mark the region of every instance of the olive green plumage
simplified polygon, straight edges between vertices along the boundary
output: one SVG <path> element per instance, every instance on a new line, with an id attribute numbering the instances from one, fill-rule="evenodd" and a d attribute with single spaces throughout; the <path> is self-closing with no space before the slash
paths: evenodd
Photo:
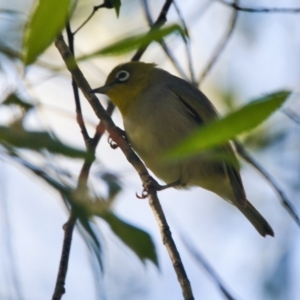
<path id="1" fill-rule="evenodd" d="M 106 94 L 121 112 L 127 137 L 133 148 L 145 163 L 148 168 L 159 178 L 168 184 L 179 180 L 180 184 L 175 188 L 187 188 L 193 186 L 199 186 L 217 194 L 237 207 L 247 218 L 262 236 L 269 235 L 274 236 L 272 228 L 254 207 L 247 201 L 239 171 L 239 166 L 231 145 L 227 143 L 208 152 L 195 155 L 188 159 L 172 163 L 163 163 L 160 157 L 196 129 L 210 121 L 218 118 L 214 107 L 204 94 L 191 84 L 161 69 L 155 67 L 155 65 L 138 62 L 130 62 L 116 67 L 110 73 L 103 87 L 93 90 L 94 92 Z M 222 157 L 216 161 L 215 157 Z"/>

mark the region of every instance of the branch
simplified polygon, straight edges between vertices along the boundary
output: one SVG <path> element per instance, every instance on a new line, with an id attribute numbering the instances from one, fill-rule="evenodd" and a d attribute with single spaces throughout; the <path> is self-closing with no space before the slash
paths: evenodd
<path id="1" fill-rule="evenodd" d="M 300 218 L 293 205 L 287 197 L 284 192 L 279 186 L 272 176 L 257 162 L 249 155 L 241 143 L 235 141 L 234 144 L 238 153 L 241 157 L 255 168 L 270 184 L 275 190 L 281 200 L 282 204 L 297 224 L 299 227 L 300 225 Z"/>
<path id="2" fill-rule="evenodd" d="M 65 292 L 65 281 L 67 273 L 73 232 L 77 220 L 77 216 L 74 212 L 73 208 L 71 208 L 70 216 L 68 221 L 63 227 L 65 234 L 64 233 L 63 245 L 57 278 L 53 295 L 52 300 L 60 300 L 62 296 Z M 77 122 L 81 130 L 82 135 L 86 146 L 88 149 L 90 138 L 86 129 L 82 113 L 80 101 L 79 92 L 77 85 L 73 77 L 72 78 L 72 85 L 75 102 L 76 110 L 76 116 Z M 74 36 L 71 31 L 70 24 L 68 21 L 66 28 L 69 45 L 70 52 L 74 55 Z M 88 172 L 84 172 L 87 164 L 89 171 L 90 167 L 88 159 L 85 159 L 85 162 L 82 168 L 81 175 L 85 177 L 87 181 Z"/>
<path id="3" fill-rule="evenodd" d="M 83 119 L 81 106 L 79 93 L 78 86 L 77 87 L 75 80 L 74 82 L 74 78 L 72 78 L 72 85 L 75 103 L 76 109 L 76 116 L 77 122 L 81 130 L 82 135 L 86 146 L 88 146 L 90 139 Z M 66 27 L 66 28 L 68 40 L 70 50 L 74 57 L 74 35 L 71 31 L 70 25 L 69 21 Z"/>
<path id="4" fill-rule="evenodd" d="M 166 54 L 173 64 L 176 70 L 177 70 L 181 77 L 188 81 L 189 79 L 179 64 L 180 63 L 176 60 L 171 51 L 167 45 L 164 41 L 165 40 L 162 40 L 159 42 Z M 152 18 L 150 12 L 147 0 L 143 0 L 144 11 L 146 16 L 147 21 L 149 26 L 152 27 L 154 23 Z"/>
<path id="5" fill-rule="evenodd" d="M 95 95 L 90 93 L 91 88 L 75 62 L 73 56 L 61 35 L 55 42 L 57 48 L 66 64 L 67 68 L 71 73 L 78 86 L 92 107 L 95 113 L 100 120 L 112 139 L 119 147 L 122 151 L 127 159 L 137 171 L 143 183 L 146 184 L 149 179 L 149 174 L 145 166 L 133 151 L 127 142 L 122 136 L 120 132 Z M 180 256 L 172 239 L 168 225 L 157 196 L 156 190 L 150 187 L 148 193 L 149 203 L 154 213 L 159 225 L 163 241 L 171 258 L 179 282 L 181 286 L 184 298 L 190 300 L 194 299 L 189 281 L 183 267 Z"/>
<path id="6" fill-rule="evenodd" d="M 175 9 L 183 26 L 184 30 L 189 38 L 187 40 L 185 44 L 186 51 L 188 63 L 188 66 L 190 74 L 190 78 L 191 83 L 195 86 L 197 86 L 197 82 L 195 77 L 195 73 L 193 68 L 193 64 L 191 52 L 190 43 L 190 38 L 188 33 L 188 29 L 185 21 L 177 4 L 176 1 L 173 1 Z"/>
<path id="7" fill-rule="evenodd" d="M 68 264 L 73 232 L 77 218 L 71 213 L 70 217 L 68 221 L 63 227 L 65 233 L 64 235 L 64 239 L 61 257 L 59 268 L 59 271 L 57 277 L 54 294 L 53 295 L 52 300 L 60 300 L 62 296 L 65 292 L 65 280 L 68 267 Z"/>
<path id="8" fill-rule="evenodd" d="M 166 1 L 161 11 L 161 12 L 156 21 L 151 28 L 148 34 L 149 34 L 154 30 L 156 30 L 163 26 L 166 22 L 167 20 L 166 16 L 171 5 L 173 1 L 174 0 L 166 0 Z M 146 44 L 146 45 L 141 46 L 131 60 L 132 61 L 139 61 L 141 57 L 142 56 L 149 45 L 150 44 Z"/>
<path id="9" fill-rule="evenodd" d="M 235 299 L 230 293 L 222 282 L 218 275 L 215 271 L 209 264 L 204 257 L 199 251 L 199 250 L 194 247 L 194 245 L 192 245 L 191 241 L 188 241 L 186 237 L 182 234 L 180 234 L 180 237 L 184 244 L 186 246 L 190 253 L 195 259 L 207 272 L 212 278 L 217 285 L 221 292 L 227 300 L 233 300 Z"/>
<path id="10" fill-rule="evenodd" d="M 215 0 L 223 4 L 231 7 L 235 9 L 235 10 L 252 13 L 298 13 L 300 12 L 300 8 L 257 8 L 243 7 L 234 2 L 228 2 L 224 0 Z"/>
<path id="11" fill-rule="evenodd" d="M 93 7 L 93 10 L 86 20 L 75 30 L 73 34 L 75 35 L 79 30 L 83 28 L 86 24 L 100 8 L 113 8 L 113 5 L 112 5 L 110 0 L 104 0 L 104 3 L 100 5 L 96 6 Z"/>
<path id="12" fill-rule="evenodd" d="M 78 183 L 77 190 L 84 188 L 86 188 L 90 169 L 92 165 L 95 160 L 95 154 L 96 148 L 105 129 L 101 121 L 96 128 L 96 130 L 93 139 L 90 138 L 87 132 L 84 122 L 82 114 L 78 87 L 73 77 L 72 78 L 72 84 L 76 107 L 77 122 L 81 130 L 83 138 L 87 147 L 87 151 L 91 154 L 85 160 L 83 165 L 78 179 Z M 77 217 L 72 207 L 71 212 L 69 220 L 64 226 L 63 228 L 65 232 L 63 246 L 57 279 L 53 296 L 53 300 L 60 300 L 62 296 L 65 292 L 65 281 L 67 273 L 69 257 L 71 245 L 73 230 L 77 221 Z M 73 56 L 74 54 L 74 35 L 71 31 L 69 23 L 67 26 L 67 33 L 69 44 L 69 49 Z M 112 114 L 114 107 L 114 105 L 110 102 L 107 108 L 108 115 Z"/>
<path id="13" fill-rule="evenodd" d="M 293 111 L 289 109 L 285 108 L 287 109 L 282 109 L 281 112 L 286 116 L 297 124 L 300 125 L 300 116 Z"/>
<path id="14" fill-rule="evenodd" d="M 219 43 L 219 44 L 210 60 L 204 70 L 200 76 L 198 81 L 198 85 L 202 85 L 201 84 L 220 56 L 221 54 L 224 50 L 233 32 L 236 22 L 238 13 L 236 9 L 233 13 L 228 29 L 222 40 Z M 237 4 L 239 0 L 235 0 L 234 4 Z"/>

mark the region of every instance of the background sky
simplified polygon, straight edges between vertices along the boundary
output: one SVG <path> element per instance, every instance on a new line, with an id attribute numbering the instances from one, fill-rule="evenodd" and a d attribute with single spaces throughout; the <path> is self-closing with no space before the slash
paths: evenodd
<path id="1" fill-rule="evenodd" d="M 214 282 L 203 268 L 190 254 L 179 235 L 184 235 L 212 266 L 233 295 L 238 299 L 298 299 L 300 292 L 299 228 L 283 207 L 273 189 L 251 166 L 242 162 L 242 176 L 248 198 L 269 222 L 275 231 L 275 238 L 262 238 L 238 210 L 215 195 L 199 188 L 186 191 L 168 190 L 158 193 L 191 283 L 196 299 L 222 299 L 223 297 Z M 92 169 L 91 187 L 97 194 L 106 193 L 106 187 L 100 177 L 105 171 L 119 176 L 123 189 L 117 198 L 114 207 L 117 214 L 130 223 L 150 233 L 156 245 L 160 268 L 158 269 L 150 262 L 143 264 L 111 231 L 104 221 L 95 218 L 102 244 L 103 274 L 95 276 L 97 267 L 80 234 L 75 229 L 71 252 L 64 299 L 182 299 L 180 288 L 167 253 L 162 244 L 158 228 L 147 201 L 137 199 L 134 194 L 142 190 L 140 179 L 119 149 L 112 151 L 104 137 L 98 146 L 97 160 Z M 63 236 L 62 225 L 68 220 L 68 213 L 58 193 L 27 170 L 1 154 L 0 171 L 0 299 L 49 299 L 53 292 L 59 262 Z M 201 86 L 201 90 L 209 97 L 221 114 L 261 96 L 282 89 L 294 92 L 283 107 L 299 115 L 300 51 L 300 14 L 253 14 L 240 12 L 233 34 L 225 50 Z M 45 66 L 62 67 L 63 63 L 55 47 L 51 46 L 40 58 L 39 64 L 28 68 L 24 73 L 21 64 L 14 64 L 1 54 L 0 87 L 4 100 L 9 91 L 17 90 L 22 97 L 38 106 L 24 119 L 27 130 L 50 130 L 67 144 L 85 149 L 76 118 L 69 73 L 63 71 L 55 72 Z M 289 118 L 280 110 L 254 132 L 242 137 L 255 159 L 269 171 L 299 211 L 300 125 Z M 215 1 L 189 1 L 177 2 L 190 31 L 193 65 L 196 77 L 200 75 L 227 29 L 233 10 Z M 122 1 L 119 20 L 113 10 L 100 9 L 94 17 L 76 36 L 76 51 L 78 55 L 91 52 L 134 32 L 144 32 L 148 29 L 140 0 Z M 18 47 L 22 39 L 22 27 L 30 10 L 31 1 L 1 1 L 0 10 L 12 9 L 23 13 L 17 16 L 0 11 L 0 39 L 2 44 Z M 102 86 L 109 71 L 119 63 L 129 61 L 133 53 L 123 56 L 98 58 L 79 64 L 92 87 Z M 23 154 L 36 164 L 50 166 L 55 170 L 67 170 L 71 175 L 70 182 L 75 184 L 82 162 L 48 155 L 47 160 L 28 152 Z M 178 75 L 159 45 L 151 45 L 142 58 L 146 62 L 154 62 L 161 68 Z M 165 40 L 187 75 L 188 69 L 184 45 L 179 37 L 171 36 Z M 71 24 L 74 29 L 87 17 L 93 6 L 100 3 L 90 1 L 79 1 Z M 279 1 L 240 1 L 241 5 L 255 7 L 300 7 L 300 1 Z M 86 100 L 82 97 L 83 112 L 90 134 L 94 131 L 97 119 Z M 0 106 L 0 124 L 6 124 L 18 115 L 18 111 Z M 150 9 L 154 19 L 158 16 L 164 1 L 151 1 Z M 175 9 L 171 8 L 167 18 L 169 23 L 179 22 Z M 115 123 L 122 127 L 121 115 L 116 110 L 113 115 Z"/>

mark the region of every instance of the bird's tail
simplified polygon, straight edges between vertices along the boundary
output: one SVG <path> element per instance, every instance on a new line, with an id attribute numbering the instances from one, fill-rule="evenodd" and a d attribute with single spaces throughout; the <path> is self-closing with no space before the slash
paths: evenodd
<path id="1" fill-rule="evenodd" d="M 237 207 L 246 217 L 252 224 L 261 235 L 265 237 L 267 235 L 274 236 L 274 234 L 273 230 L 269 224 L 264 218 L 255 208 L 249 201 L 247 201 L 247 205 L 245 207 L 239 206 Z"/>

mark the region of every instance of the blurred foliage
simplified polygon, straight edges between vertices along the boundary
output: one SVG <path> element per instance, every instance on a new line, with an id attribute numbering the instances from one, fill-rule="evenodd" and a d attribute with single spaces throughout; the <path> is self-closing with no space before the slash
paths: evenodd
<path id="1" fill-rule="evenodd" d="M 2 103 L 2 105 L 11 106 L 17 106 L 21 108 L 26 113 L 35 106 L 23 100 L 16 95 L 14 94 L 10 94 Z"/>
<path id="2" fill-rule="evenodd" d="M 119 16 L 119 13 L 121 5 L 121 1 L 119 0 L 104 0 L 104 5 L 106 8 L 110 8 L 114 7 L 116 11 L 117 16 Z"/>
<path id="3" fill-rule="evenodd" d="M 156 253 L 154 245 L 152 240 L 149 234 L 142 230 L 122 220 L 110 211 L 105 211 L 104 213 L 99 215 L 102 218 L 109 224 L 112 230 L 127 246 L 133 250 L 136 255 L 140 258 L 140 260 L 144 261 L 148 259 L 153 262 L 158 267 L 158 262 Z"/>
<path id="4" fill-rule="evenodd" d="M 248 131 L 254 128 L 264 121 L 276 110 L 277 110 L 290 95 L 290 91 L 280 91 L 252 101 L 233 113 L 231 113 L 220 120 L 214 121 L 201 128 L 188 137 L 166 155 L 166 158 L 170 160 L 187 157 L 198 152 L 221 144 L 229 140 L 246 131 Z M 199 115 L 201 116 L 201 111 L 198 111 Z"/>
<path id="5" fill-rule="evenodd" d="M 186 41 L 186 37 L 184 29 L 175 23 L 174 25 L 167 26 L 161 29 L 155 29 L 151 30 L 148 34 L 140 34 L 129 37 L 121 40 L 106 47 L 96 51 L 90 54 L 79 57 L 77 60 L 82 60 L 90 58 L 97 56 L 115 55 L 119 55 L 127 53 L 140 47 L 144 47 L 154 41 L 160 41 L 165 37 L 173 33 L 179 33 L 185 42 Z"/>
<path id="6" fill-rule="evenodd" d="M 292 279 L 291 276 L 291 253 L 290 249 L 286 249 L 286 251 L 279 258 L 277 263 L 271 271 L 268 277 L 264 283 L 264 290 L 266 298 L 274 300 L 280 300 L 291 299 L 289 291 L 290 291 L 290 287 Z"/>
<path id="7" fill-rule="evenodd" d="M 60 193 L 68 209 L 72 209 L 73 213 L 79 218 L 80 223 L 91 238 L 89 244 L 102 267 L 102 262 L 100 254 L 101 244 L 97 235 L 91 225 L 90 221 L 95 215 L 106 221 L 116 236 L 136 254 L 143 263 L 148 259 L 158 266 L 158 260 L 154 244 L 149 234 L 143 230 L 132 225 L 121 219 L 112 212 L 112 205 L 117 195 L 121 190 L 118 178 L 109 174 L 103 174 L 103 180 L 107 183 L 109 192 L 107 198 L 91 196 L 87 188 L 79 186 L 77 189 L 74 189 L 50 175 L 49 175 L 45 169 L 31 163 L 25 159 L 12 147 L 4 144 L 8 154 L 15 160 L 31 171 L 37 176 L 43 180 Z"/>
<path id="8" fill-rule="evenodd" d="M 66 145 L 56 139 L 47 132 L 27 131 L 22 127 L 22 122 L 16 122 L 8 126 L 0 126 L 0 144 L 8 144 L 18 148 L 35 150 L 40 152 L 46 149 L 52 153 L 59 154 L 75 158 L 84 158 L 89 156 L 85 151 L 82 151 Z"/>
<path id="9" fill-rule="evenodd" d="M 25 28 L 24 37 L 24 43 L 23 47 L 25 52 L 23 60 L 25 65 L 32 64 L 41 53 L 50 45 L 65 26 L 67 21 L 70 16 L 70 8 L 71 0 L 61 0 L 59 3 L 59 7 L 57 2 L 52 0 L 39 0 L 38 3 L 35 3 L 33 11 Z"/>

